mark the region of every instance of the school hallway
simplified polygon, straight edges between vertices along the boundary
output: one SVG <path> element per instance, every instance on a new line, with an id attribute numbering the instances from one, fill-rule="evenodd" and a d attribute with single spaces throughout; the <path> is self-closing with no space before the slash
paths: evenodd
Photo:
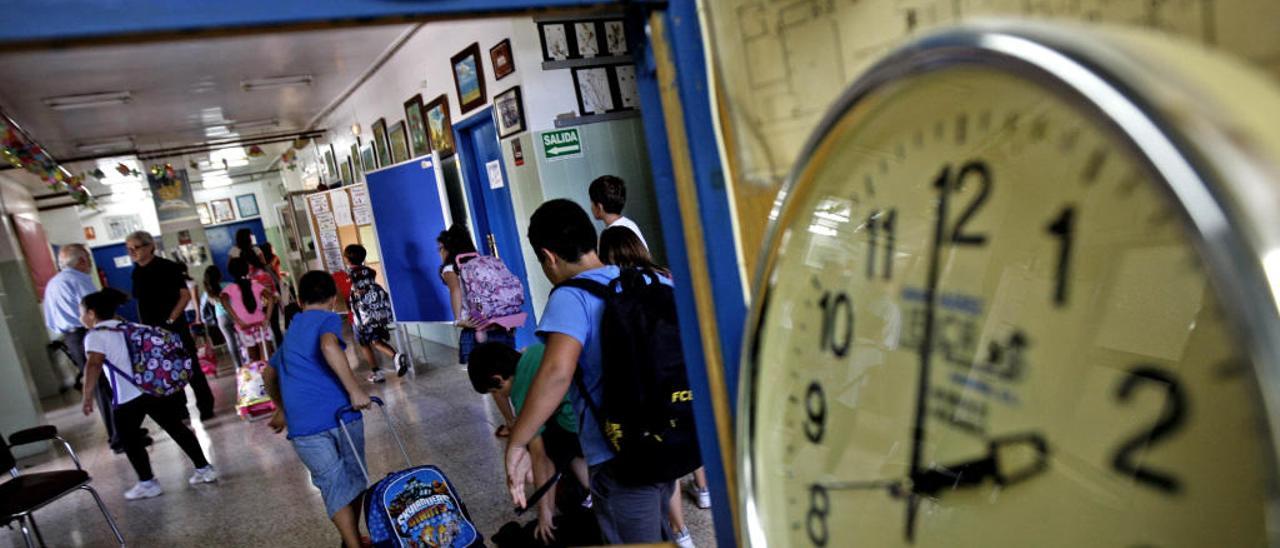
<path id="1" fill-rule="evenodd" d="M 44 401 L 48 420 L 73 446 L 130 547 L 201 546 L 338 546 L 338 534 L 324 514 L 322 499 L 284 434 L 274 434 L 264 421 L 245 422 L 234 413 L 235 379 L 224 353 L 218 377 L 209 379 L 217 400 L 217 417 L 202 424 L 191 401 L 192 428 L 221 477 L 216 483 L 189 487 L 191 464 L 175 443 L 148 419 L 144 424 L 155 441 L 149 451 L 155 473 L 165 492 L 156 498 L 127 502 L 121 494 L 137 481 L 124 455 L 112 454 L 96 413 L 88 417 L 81 415 L 78 391 Z M 419 340 L 417 373 L 376 385 L 367 383 L 368 367 L 361 365 L 355 373 L 369 393 L 383 399 L 404 438 L 414 464 L 437 464 L 453 482 L 486 542 L 507 522 L 535 520 L 533 511 L 517 518 L 506 491 L 502 457 L 505 441 L 493 435 L 502 418 L 488 396 L 473 392 L 464 369 L 456 364 L 456 348 Z M 34 513 L 48 547 L 115 546 L 111 531 L 88 493 L 73 493 Z M 365 414 L 367 455 L 374 477 L 405 466 L 380 414 L 374 411 Z M 698 547 L 715 547 L 710 510 L 700 510 L 685 496 L 685 519 Z M 23 473 L 71 468 L 74 464 L 59 447 L 41 455 L 19 461 Z M 24 547 L 20 532 L 5 531 L 0 546 Z M 357 362 L 349 345 L 348 359 Z"/>

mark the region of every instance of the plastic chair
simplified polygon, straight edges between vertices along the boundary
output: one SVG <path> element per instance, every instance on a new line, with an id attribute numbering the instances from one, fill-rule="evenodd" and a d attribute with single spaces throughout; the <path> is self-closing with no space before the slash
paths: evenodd
<path id="1" fill-rule="evenodd" d="M 78 457 L 67 440 L 61 437 L 54 426 L 45 425 L 19 431 L 11 435 L 7 445 L 0 440 L 0 470 L 7 470 L 13 478 L 0 485 L 0 524 L 8 526 L 17 521 L 28 548 L 38 546 L 33 541 L 32 532 L 39 546 L 46 546 L 32 513 L 74 491 L 83 489 L 91 494 L 112 530 L 120 547 L 126 545 L 115 521 L 108 511 L 98 493 L 89 485 L 91 478 L 82 468 Z M 62 444 L 75 464 L 76 470 L 63 470 L 26 474 L 20 474 L 10 447 L 38 442 L 56 440 Z"/>

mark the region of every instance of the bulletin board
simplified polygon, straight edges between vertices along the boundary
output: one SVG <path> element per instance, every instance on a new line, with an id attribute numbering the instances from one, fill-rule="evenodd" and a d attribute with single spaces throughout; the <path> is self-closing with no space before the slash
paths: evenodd
<path id="1" fill-rule="evenodd" d="M 446 227 L 447 219 L 442 181 L 437 179 L 432 159 L 405 163 L 369 173 L 366 182 L 382 254 L 382 259 L 394 312 L 398 321 L 449 321 L 453 319 L 449 293 L 439 274 L 441 264 L 436 245 L 436 238 Z"/>
<path id="2" fill-rule="evenodd" d="M 364 183 L 308 194 L 305 198 L 316 246 L 316 252 L 325 270 L 329 272 L 338 272 L 346 268 L 342 252 L 347 245 L 356 244 L 362 245 L 367 251 L 365 265 L 377 271 L 377 282 L 385 287 L 387 282 L 381 262 L 380 249 L 373 223 L 373 214 L 367 189 Z"/>

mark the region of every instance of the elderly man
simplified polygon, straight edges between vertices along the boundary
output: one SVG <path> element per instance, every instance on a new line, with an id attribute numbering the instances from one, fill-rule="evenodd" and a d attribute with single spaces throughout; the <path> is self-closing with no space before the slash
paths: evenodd
<path id="1" fill-rule="evenodd" d="M 97 291 L 91 277 L 92 263 L 89 252 L 83 244 L 68 244 L 59 249 L 60 272 L 50 279 L 45 289 L 43 307 L 45 323 L 51 333 L 59 334 L 70 358 L 77 369 L 78 377 L 83 374 L 86 360 L 84 342 L 86 331 L 80 320 L 79 306 L 84 296 Z M 112 448 L 118 448 L 114 425 L 111 414 L 111 388 L 103 376 L 95 387 L 98 409 L 105 425 Z"/>
<path id="2" fill-rule="evenodd" d="M 213 396 L 206 377 L 198 365 L 195 342 L 190 332 L 184 310 L 192 298 L 182 266 L 172 261 L 155 255 L 155 242 L 151 234 L 145 231 L 137 231 L 126 237 L 126 248 L 135 265 L 132 274 L 133 295 L 137 302 L 140 320 L 144 324 L 165 328 L 178 334 L 193 360 L 192 374 L 190 385 L 194 393 L 201 420 L 210 420 L 214 415 L 214 405 Z"/>

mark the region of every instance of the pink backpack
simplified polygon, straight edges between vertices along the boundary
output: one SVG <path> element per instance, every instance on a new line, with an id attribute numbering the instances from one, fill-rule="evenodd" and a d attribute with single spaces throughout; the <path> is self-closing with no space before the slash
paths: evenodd
<path id="1" fill-rule="evenodd" d="M 458 272 L 465 291 L 464 307 L 468 318 L 480 324 L 492 319 L 519 314 L 524 303 L 524 291 L 519 279 L 510 272 L 499 258 L 471 253 L 457 255 Z"/>

